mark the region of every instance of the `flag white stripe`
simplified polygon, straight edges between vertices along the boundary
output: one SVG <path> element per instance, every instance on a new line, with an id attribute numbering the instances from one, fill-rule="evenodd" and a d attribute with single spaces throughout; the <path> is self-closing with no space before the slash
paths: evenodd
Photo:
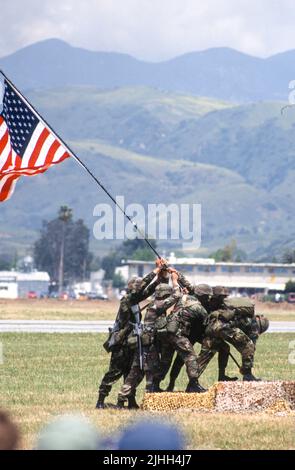
<path id="1" fill-rule="evenodd" d="M 41 122 L 39 122 L 30 140 L 22 159 L 21 167 L 24 168 L 28 167 L 30 158 L 34 150 L 40 136 L 45 127 Z"/>
<path id="2" fill-rule="evenodd" d="M 11 150 L 10 139 L 9 137 L 6 145 L 2 153 L 1 152 L 0 169 L 1 170 L 6 163 L 7 160 L 9 156 Z"/>
<path id="3" fill-rule="evenodd" d="M 15 151 L 12 149 L 12 163 L 13 167 L 15 167 L 16 159 L 17 155 Z"/>
<path id="4" fill-rule="evenodd" d="M 7 126 L 5 122 L 5 121 L 1 124 L 0 129 L 0 140 L 1 140 L 7 130 Z"/>
<path id="5" fill-rule="evenodd" d="M 62 146 L 60 146 L 55 153 L 55 155 L 52 161 L 53 161 L 53 163 L 57 162 L 62 156 L 66 151 L 64 147 Z"/>
<path id="6" fill-rule="evenodd" d="M 36 167 L 41 166 L 44 164 L 49 150 L 54 141 L 56 140 L 53 135 L 49 134 L 43 145 L 40 153 L 34 165 Z"/>

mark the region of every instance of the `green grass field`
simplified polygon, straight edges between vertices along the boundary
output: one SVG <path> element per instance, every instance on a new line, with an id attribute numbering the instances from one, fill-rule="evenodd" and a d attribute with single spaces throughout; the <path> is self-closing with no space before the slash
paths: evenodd
<path id="1" fill-rule="evenodd" d="M 19 424 L 23 435 L 22 448 L 29 448 L 34 445 L 36 433 L 49 418 L 59 413 L 75 411 L 82 412 L 95 422 L 103 436 L 115 437 L 127 423 L 142 416 L 151 416 L 151 413 L 121 411 L 112 409 L 100 411 L 94 409 L 97 396 L 98 384 L 108 366 L 109 356 L 101 346 L 106 335 L 76 334 L 8 334 L 0 334 L 4 356 L 4 361 L 0 368 L 1 379 L 0 384 L 1 407 L 8 409 Z M 240 415 L 199 413 L 187 411 L 165 413 L 165 418 L 175 423 L 185 432 L 188 448 L 237 449 L 295 449 L 295 418 L 291 415 L 279 416 L 262 413 Z M 289 343 L 295 336 L 290 334 L 267 334 L 260 339 L 257 351 L 255 373 L 268 380 L 279 379 L 290 380 L 295 378 L 295 366 L 288 363 Z M 216 363 L 214 359 L 202 379 L 202 384 L 208 386 L 216 382 Z M 109 398 L 109 403 L 115 403 L 120 382 L 114 388 Z M 187 384 L 184 371 L 177 385 L 180 390 Z M 233 374 L 237 372 L 232 361 L 228 371 Z M 144 394 L 142 384 L 138 394 L 139 402 Z"/>
<path id="2" fill-rule="evenodd" d="M 24 299 L 12 300 L 6 300 L 0 299 L 0 320 L 60 320 L 114 320 L 118 308 L 119 302 L 115 300 L 109 301 L 76 301 L 71 300 L 67 301 L 51 299 L 33 300 Z M 268 316 L 270 320 L 277 321 L 295 321 L 295 305 L 285 303 L 283 304 L 262 303 L 256 302 L 256 311 Z"/>

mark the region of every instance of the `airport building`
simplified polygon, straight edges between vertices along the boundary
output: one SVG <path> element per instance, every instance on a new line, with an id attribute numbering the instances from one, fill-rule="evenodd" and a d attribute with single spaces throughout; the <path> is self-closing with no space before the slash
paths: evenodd
<path id="1" fill-rule="evenodd" d="M 206 283 L 212 286 L 223 285 L 229 288 L 232 293 L 245 293 L 250 294 L 261 293 L 268 294 L 266 293 L 284 292 L 286 283 L 290 280 L 295 281 L 295 264 L 268 263 L 226 262 L 217 262 L 213 259 L 195 258 L 175 258 L 172 253 L 169 259 L 169 263 L 184 274 L 192 284 Z M 128 260 L 122 263 L 128 267 L 128 279 L 132 276 L 143 276 L 152 270 L 154 266 L 153 262 L 134 260 Z"/>
<path id="2" fill-rule="evenodd" d="M 43 293 L 47 293 L 49 285 L 50 279 L 49 274 L 45 272 L 34 271 L 28 272 L 6 271 L 0 271 L 0 298 L 9 299 L 23 298 L 27 297 L 30 292 L 35 294 L 39 297 Z"/>

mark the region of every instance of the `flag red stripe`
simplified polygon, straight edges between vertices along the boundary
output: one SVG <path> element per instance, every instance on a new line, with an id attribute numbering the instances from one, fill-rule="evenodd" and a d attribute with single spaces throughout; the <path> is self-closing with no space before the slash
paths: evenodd
<path id="1" fill-rule="evenodd" d="M 4 202 L 3 201 L 8 199 L 11 195 L 11 192 L 13 188 L 14 181 L 18 179 L 20 177 L 16 176 L 11 176 L 11 177 L 7 179 L 7 180 L 3 186 L 0 193 L 0 202 Z M 1 178 L 0 180 L 1 182 Z"/>
<path id="2" fill-rule="evenodd" d="M 40 152 L 45 141 L 49 135 L 50 134 L 47 128 L 44 128 L 40 135 L 39 139 L 38 140 L 30 157 L 29 162 L 29 168 L 34 167 Z"/>
<path id="3" fill-rule="evenodd" d="M 56 139 L 52 144 L 49 150 L 45 160 L 45 165 L 49 165 L 51 164 L 56 152 L 60 146 L 60 144 Z"/>
<path id="4" fill-rule="evenodd" d="M 45 172 L 48 168 L 55 165 L 60 163 L 70 156 L 68 152 L 64 152 L 64 153 L 60 158 L 59 160 L 55 162 L 49 163 L 48 164 L 33 168 L 28 167 L 26 168 L 21 168 L 17 169 L 15 168 L 6 172 L 6 175 L 12 175 L 23 176 L 21 175 L 29 176 L 33 176 L 33 175 Z"/>
<path id="5" fill-rule="evenodd" d="M 3 152 L 7 144 L 9 137 L 8 131 L 7 130 L 1 139 L 0 142 L 0 155 Z"/>

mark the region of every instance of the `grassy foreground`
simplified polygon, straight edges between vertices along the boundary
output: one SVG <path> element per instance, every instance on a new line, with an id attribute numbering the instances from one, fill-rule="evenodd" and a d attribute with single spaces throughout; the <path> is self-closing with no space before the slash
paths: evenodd
<path id="1" fill-rule="evenodd" d="M 115 318 L 119 303 L 117 300 L 108 301 L 75 301 L 71 300 L 67 301 L 52 299 L 31 300 L 27 299 L 7 300 L 0 300 L 0 320 L 94 320 L 112 320 Z M 284 303 L 280 304 L 268 303 L 262 303 L 256 302 L 256 311 L 268 316 L 270 320 L 277 321 L 295 321 L 295 305 Z"/>
<path id="2" fill-rule="evenodd" d="M 118 301 L 85 301 L 67 300 L 67 301 L 52 299 L 28 299 L 6 300 L 1 299 L 0 302 L 0 320 L 94 320 L 114 320 L 118 306 Z"/>
<path id="3" fill-rule="evenodd" d="M 4 355 L 4 361 L 0 368 L 0 389 L 1 407 L 9 410 L 20 426 L 23 435 L 22 448 L 31 448 L 34 444 L 37 432 L 48 419 L 59 413 L 76 411 L 82 412 L 95 422 L 103 436 L 114 438 L 129 421 L 144 416 L 151 416 L 151 413 L 120 411 L 112 409 L 101 411 L 94 410 L 97 394 L 97 386 L 108 365 L 109 355 L 103 351 L 102 345 L 105 335 L 77 334 L 0 334 Z M 243 415 L 194 413 L 187 411 L 165 413 L 165 418 L 177 424 L 185 432 L 188 448 L 235 449 L 295 449 L 295 416 L 283 416 L 263 414 Z M 262 337 L 258 345 L 255 373 L 268 380 L 279 379 L 290 380 L 295 378 L 295 366 L 288 363 L 289 343 L 295 336 L 290 334 L 273 334 Z M 214 359 L 202 379 L 202 384 L 211 386 L 216 380 L 216 363 Z M 114 388 L 108 401 L 115 404 L 119 383 Z M 186 383 L 184 370 L 178 383 L 178 389 L 183 389 Z M 228 366 L 231 374 L 237 373 L 232 361 Z M 143 396 L 143 388 L 141 384 L 138 395 L 139 401 Z"/>

